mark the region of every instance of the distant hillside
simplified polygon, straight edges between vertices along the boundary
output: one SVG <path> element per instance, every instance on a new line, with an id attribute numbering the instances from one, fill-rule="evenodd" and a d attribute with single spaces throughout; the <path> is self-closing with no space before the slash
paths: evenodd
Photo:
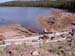
<path id="1" fill-rule="evenodd" d="M 0 6 L 11 6 L 14 7 L 12 6 L 17 7 L 47 7 L 60 8 L 64 9 L 75 10 L 75 1 L 62 1 L 58 0 L 60 1 L 13 1 L 2 3 L 1 2 Z"/>

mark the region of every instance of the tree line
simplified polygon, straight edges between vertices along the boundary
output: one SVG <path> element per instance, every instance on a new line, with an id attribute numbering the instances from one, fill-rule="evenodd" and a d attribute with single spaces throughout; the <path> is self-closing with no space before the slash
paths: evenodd
<path id="1" fill-rule="evenodd" d="M 13 1 L 11 2 L 1 3 L 0 6 L 9 6 L 22 7 L 49 7 L 58 8 L 67 9 L 74 10 L 75 8 L 75 1 L 53 1 L 45 2 L 41 1 L 43 2 L 38 1 L 34 2 L 30 1 L 31 2 L 24 2 L 20 1 L 22 2 L 17 1 Z"/>

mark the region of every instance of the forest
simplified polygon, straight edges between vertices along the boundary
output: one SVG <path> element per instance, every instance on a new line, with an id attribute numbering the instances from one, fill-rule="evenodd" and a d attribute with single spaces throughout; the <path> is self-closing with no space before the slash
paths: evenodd
<path id="1" fill-rule="evenodd" d="M 48 1 L 50 2 L 46 1 L 45 2 L 43 1 L 39 2 L 41 1 L 34 1 L 36 2 L 32 1 L 27 2 L 21 1 L 12 1 L 10 2 L 0 3 L 0 7 L 1 7 L 5 6 L 4 7 L 10 6 L 8 7 L 49 7 L 56 8 L 65 9 L 74 10 L 75 8 L 75 1 Z"/>

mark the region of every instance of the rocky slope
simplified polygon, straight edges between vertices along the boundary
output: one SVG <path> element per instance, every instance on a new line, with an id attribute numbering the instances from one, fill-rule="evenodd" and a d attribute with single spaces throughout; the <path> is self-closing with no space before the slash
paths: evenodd
<path id="1" fill-rule="evenodd" d="M 20 24 L 9 24 L 7 25 L 0 25 L 0 39 L 4 38 L 2 37 L 7 38 L 12 38 L 13 37 L 14 38 L 22 36 L 30 36 L 35 35 L 35 33 L 29 29 L 26 28 L 21 26 Z"/>
<path id="2" fill-rule="evenodd" d="M 46 28 L 48 31 L 57 31 L 55 32 L 59 31 L 57 32 L 62 31 L 63 31 L 67 30 L 71 28 L 75 28 L 75 13 L 68 12 L 63 10 L 56 9 L 54 12 L 47 16 L 41 16 L 40 18 L 40 22 L 43 30 L 44 29 Z"/>

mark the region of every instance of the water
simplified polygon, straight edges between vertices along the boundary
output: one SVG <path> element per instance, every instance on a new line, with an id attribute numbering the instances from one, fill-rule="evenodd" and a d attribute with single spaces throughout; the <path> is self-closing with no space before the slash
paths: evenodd
<path id="1" fill-rule="evenodd" d="M 45 16 L 51 13 L 52 11 L 53 13 L 53 9 L 51 8 L 47 8 L 33 7 L 0 7 L 0 22 L 1 26 L 3 24 L 18 23 L 19 23 L 26 27 L 31 28 L 33 28 L 31 29 L 38 32 L 41 31 L 39 20 L 40 15 L 41 16 Z"/>

